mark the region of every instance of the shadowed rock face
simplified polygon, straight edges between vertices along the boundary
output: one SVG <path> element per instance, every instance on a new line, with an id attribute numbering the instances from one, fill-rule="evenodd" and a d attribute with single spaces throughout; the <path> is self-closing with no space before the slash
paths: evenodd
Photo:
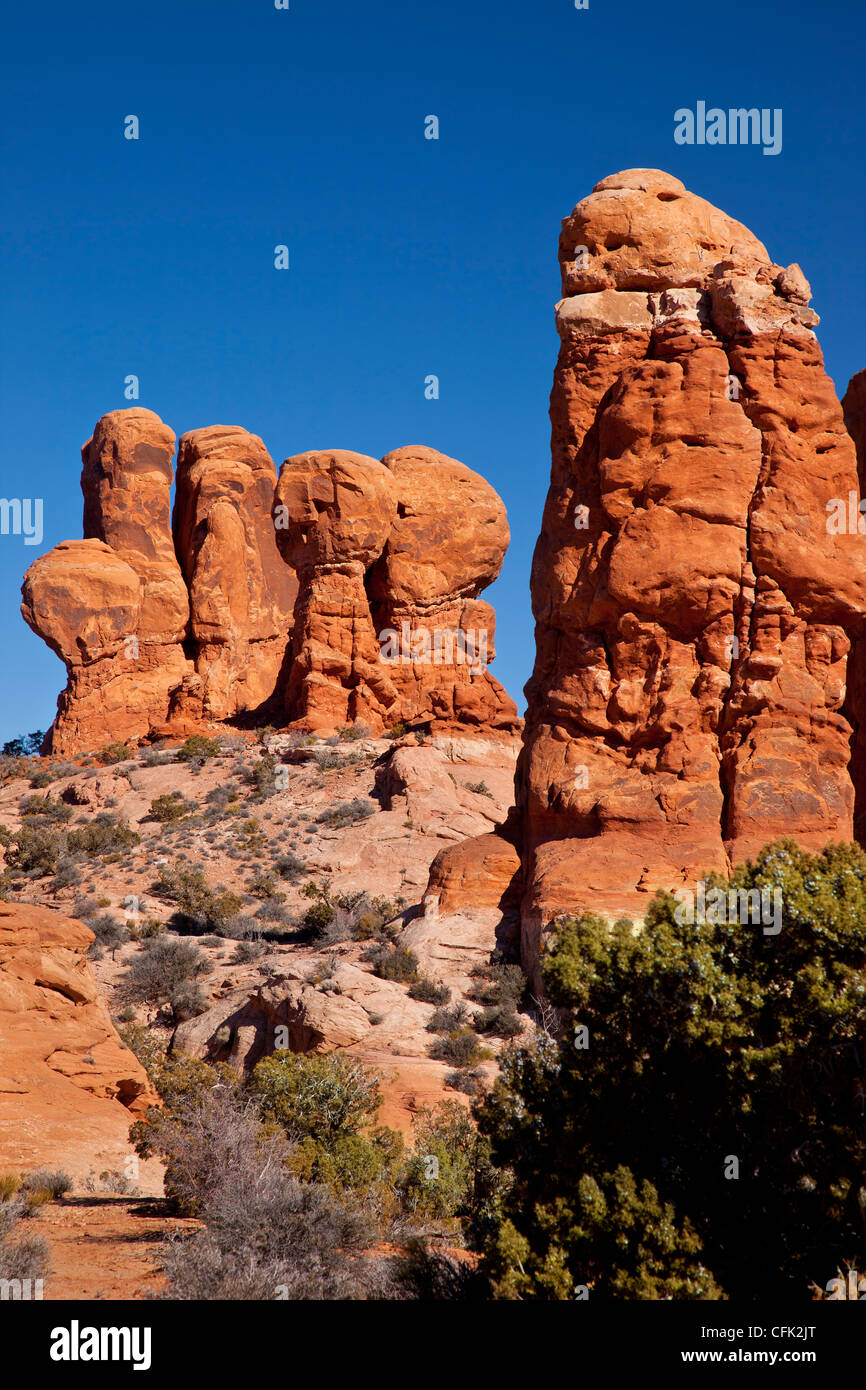
<path id="1" fill-rule="evenodd" d="M 852 836 L 854 803 L 851 761 L 852 722 L 865 723 L 845 702 L 849 651 L 866 615 L 865 539 L 833 523 L 837 500 L 859 495 L 854 448 L 815 339 L 809 287 L 798 266 L 779 267 L 749 231 L 660 171 L 632 170 L 604 179 L 564 222 L 560 242 L 563 294 L 555 315 L 561 343 L 551 398 L 552 479 L 531 574 L 537 650 L 517 778 L 524 962 L 537 981 L 540 938 L 554 915 L 590 907 L 616 915 L 641 913 L 656 887 L 674 888 L 752 854 L 771 838 L 787 833 L 812 846 Z M 437 862 L 437 891 L 447 897 L 450 850 Z M 466 885 L 469 860 L 464 851 L 453 872 Z"/>
<path id="2" fill-rule="evenodd" d="M 494 490 L 476 472 L 432 450 L 417 445 L 392 452 L 382 461 L 343 451 L 324 451 L 288 458 L 281 469 L 274 514 L 278 547 L 300 580 L 287 703 L 288 718 L 313 730 L 361 720 L 375 732 L 398 723 L 427 724 L 436 729 L 466 726 L 512 733 L 518 726 L 515 706 L 486 668 L 495 653 L 493 608 L 476 597 L 499 573 L 509 538 L 504 506 Z"/>
<path id="3" fill-rule="evenodd" d="M 214 720 L 259 707 L 280 696 L 283 670 L 297 589 L 297 579 L 278 554 L 270 513 L 276 481 L 276 468 L 260 438 L 239 427 L 215 426 L 186 433 L 180 440 L 173 528 L 175 546 L 189 590 L 195 671 L 200 678 L 201 718 Z"/>
<path id="4" fill-rule="evenodd" d="M 400 722 L 514 733 L 519 725 L 514 704 L 489 673 L 495 625 L 493 610 L 477 596 L 498 574 L 509 538 L 503 503 L 485 481 L 463 465 L 423 447 L 398 450 L 383 462 L 343 451 L 304 454 L 285 461 L 275 500 L 275 467 L 261 439 L 238 427 L 217 426 L 191 431 L 180 440 L 174 516 L 169 526 L 174 434 L 153 412 L 137 408 L 105 415 L 82 450 L 85 540 L 64 542 L 36 561 L 24 576 L 22 614 L 67 665 L 68 679 L 46 747 L 66 756 L 125 739 L 182 733 L 238 716 L 318 730 L 363 721 L 375 732 Z"/>

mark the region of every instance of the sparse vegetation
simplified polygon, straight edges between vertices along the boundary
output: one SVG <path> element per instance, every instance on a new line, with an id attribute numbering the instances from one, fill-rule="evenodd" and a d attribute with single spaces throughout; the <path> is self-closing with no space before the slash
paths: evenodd
<path id="1" fill-rule="evenodd" d="M 419 964 L 417 956 L 410 948 L 397 946 L 394 947 L 382 944 L 369 948 L 364 954 L 363 959 L 372 965 L 374 974 L 383 979 L 410 984 L 417 981 Z"/>
<path id="2" fill-rule="evenodd" d="M 193 1017 L 204 1010 L 204 999 L 199 981 L 213 969 L 203 954 L 191 943 L 167 935 L 154 938 L 145 945 L 131 963 L 121 982 L 120 992 L 129 1002 L 168 1005 L 174 1023 Z"/>
<path id="3" fill-rule="evenodd" d="M 231 921 L 241 910 L 242 902 L 239 896 L 222 887 L 212 888 L 207 883 L 202 868 L 177 863 L 172 866 L 162 866 L 152 890 L 158 896 L 178 904 L 183 924 L 201 930 L 219 931 L 226 928 Z"/>
<path id="4" fill-rule="evenodd" d="M 350 801 L 338 803 L 319 814 L 316 819 L 318 823 L 336 827 L 342 827 L 356 823 L 367 818 L 373 814 L 376 809 L 375 805 L 368 800 L 361 798 L 354 798 Z"/>
<path id="5" fill-rule="evenodd" d="M 189 764 L 194 772 L 199 770 L 206 762 L 220 754 L 220 744 L 218 739 L 199 734 L 192 734 L 177 748 L 175 756 L 178 762 Z"/>

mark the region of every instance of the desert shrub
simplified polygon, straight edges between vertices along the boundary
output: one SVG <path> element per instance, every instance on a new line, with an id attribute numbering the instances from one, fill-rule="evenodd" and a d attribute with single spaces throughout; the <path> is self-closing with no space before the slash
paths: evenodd
<path id="1" fill-rule="evenodd" d="M 363 959 L 372 965 L 374 974 L 380 978 L 401 983 L 413 983 L 418 977 L 418 959 L 415 953 L 407 947 L 383 945 L 377 945 L 364 952 Z"/>
<path id="2" fill-rule="evenodd" d="M 219 755 L 220 751 L 220 745 L 218 739 L 199 734 L 192 734 L 177 749 L 175 755 L 177 761 L 187 763 L 199 769 L 208 760 Z"/>
<path id="3" fill-rule="evenodd" d="M 176 791 L 168 794 L 161 795 L 152 800 L 149 809 L 149 816 L 162 824 L 173 824 L 183 820 L 190 810 L 189 804 L 181 793 Z"/>
<path id="4" fill-rule="evenodd" d="M 133 758 L 133 750 L 127 742 L 112 742 L 105 746 L 94 755 L 96 761 L 103 765 L 112 765 Z"/>
<path id="5" fill-rule="evenodd" d="M 448 1063 L 458 1069 L 474 1067 L 487 1055 L 480 1045 L 478 1038 L 471 1028 L 461 1028 L 449 1032 L 437 1038 L 431 1046 L 429 1053 L 431 1058 Z"/>
<path id="6" fill-rule="evenodd" d="M 245 779 L 253 788 L 253 797 L 258 800 L 265 799 L 275 794 L 277 771 L 279 764 L 277 760 L 272 754 L 265 752 L 253 765 L 246 770 Z"/>
<path id="7" fill-rule="evenodd" d="M 91 823 L 75 828 L 69 832 L 67 842 L 68 849 L 72 854 L 79 853 L 92 857 L 100 857 L 140 843 L 140 836 L 125 823 L 109 812 L 99 812 Z"/>
<path id="8" fill-rule="evenodd" d="M 522 1025 L 519 1016 L 508 1006 L 495 1005 L 476 1012 L 472 1019 L 472 1027 L 477 1033 L 494 1035 L 506 1038 L 516 1037 L 522 1030 Z"/>
<path id="9" fill-rule="evenodd" d="M 403 722 L 397 722 L 387 731 L 386 738 L 396 740 L 404 736 L 408 733 L 408 726 Z"/>
<path id="10" fill-rule="evenodd" d="M 7 850 L 6 861 L 8 866 L 26 874 L 41 877 L 55 873 L 66 846 L 66 840 L 63 834 L 52 828 L 25 823 L 16 832 L 7 832 L 15 847 Z"/>
<path id="11" fill-rule="evenodd" d="M 37 817 L 42 825 L 60 825 L 69 821 L 73 815 L 72 808 L 60 801 L 52 799 L 49 795 L 41 796 L 35 795 L 24 799 L 19 808 L 19 812 L 22 818 Z"/>
<path id="12" fill-rule="evenodd" d="M 52 1170 L 40 1169 L 26 1175 L 22 1182 L 22 1188 L 29 1193 L 35 1193 L 46 1192 L 51 1200 L 58 1200 L 71 1191 L 74 1185 L 73 1180 L 69 1174 L 62 1170 Z"/>
<path id="13" fill-rule="evenodd" d="M 123 924 L 109 914 L 102 914 L 88 923 L 95 936 L 95 945 L 112 952 L 113 958 L 115 951 L 130 939 L 128 931 Z"/>
<path id="14" fill-rule="evenodd" d="M 206 804 L 214 811 L 220 811 L 225 809 L 229 806 L 238 803 L 240 794 L 239 788 L 234 783 L 228 783 L 211 789 L 204 798 Z"/>
<path id="15" fill-rule="evenodd" d="M 268 947 L 263 942 L 246 940 L 238 942 L 231 958 L 231 964 L 246 964 L 262 957 L 268 953 Z"/>
<path id="16" fill-rule="evenodd" d="M 354 725 L 342 726 L 338 728 L 336 736 L 339 742 L 354 742 L 366 738 L 370 736 L 370 731 L 367 725 L 360 721 Z"/>
<path id="17" fill-rule="evenodd" d="M 284 904 L 278 901 L 266 899 L 256 910 L 255 917 L 259 922 L 275 923 L 281 926 L 289 926 L 294 924 L 294 918 Z"/>
<path id="18" fill-rule="evenodd" d="M 164 1260 L 170 1298 L 185 1300 L 251 1300 L 274 1299 L 329 1301 L 363 1297 L 375 1284 L 375 1267 L 365 1252 L 373 1237 L 372 1223 L 355 1207 L 346 1206 L 327 1186 L 300 1182 L 259 1151 L 251 1137 L 242 1154 L 234 1154 L 234 1162 L 219 1173 L 219 1182 L 200 1209 L 206 1223 L 205 1230 L 171 1243 Z"/>
<path id="19" fill-rule="evenodd" d="M 466 783 L 466 790 L 478 794 L 491 798 L 494 796 L 484 780 L 474 783 Z"/>
<path id="20" fill-rule="evenodd" d="M 174 758 L 173 753 L 161 745 L 145 748 L 141 753 L 141 760 L 143 765 L 147 767 L 156 766 L 163 766 L 168 764 L 174 762 Z"/>
<path id="21" fill-rule="evenodd" d="M 207 883 L 202 869 L 197 866 L 175 864 L 174 866 L 162 865 L 152 891 L 159 896 L 178 904 L 182 915 L 189 923 L 200 928 L 219 931 L 226 928 L 242 907 L 242 901 L 237 895 L 221 887 L 212 889 Z"/>
<path id="22" fill-rule="evenodd" d="M 318 823 L 326 824 L 338 828 L 359 822 L 371 816 L 377 808 L 371 801 L 361 798 L 354 798 L 350 801 L 338 803 L 319 814 L 316 819 Z"/>
<path id="23" fill-rule="evenodd" d="M 475 1097 L 480 1096 L 482 1091 L 482 1074 L 476 1066 L 446 1073 L 443 1081 L 446 1088 Z"/>
<path id="24" fill-rule="evenodd" d="M 408 992 L 410 998 L 422 1002 L 439 1005 L 447 1004 L 450 998 L 450 989 L 443 984 L 432 980 L 425 976 L 421 977 L 411 984 Z"/>
<path id="25" fill-rule="evenodd" d="M 21 1186 L 22 1180 L 19 1174 L 8 1172 L 0 1172 L 0 1203 L 6 1202 L 16 1194 Z"/>
<path id="26" fill-rule="evenodd" d="M 288 1168 L 303 1181 L 323 1183 L 340 1193 L 368 1193 L 379 1184 L 393 1186 L 398 1180 L 402 1167 L 403 1140 L 399 1133 L 386 1127 L 377 1127 L 369 1134 L 341 1134 L 327 1144 L 307 1136 L 293 1148 Z"/>
<path id="27" fill-rule="evenodd" d="M 476 1002 L 489 1006 L 501 1006 L 516 1010 L 522 999 L 526 986 L 526 978 L 519 965 L 507 963 L 497 956 L 488 964 L 473 967 L 471 974 L 473 981 L 471 996 Z"/>
<path id="28" fill-rule="evenodd" d="M 54 878 L 53 891 L 57 891 L 64 888 L 77 886 L 81 881 L 82 875 L 77 856 L 61 855 L 58 859 Z"/>
<path id="29" fill-rule="evenodd" d="M 426 1025 L 427 1031 L 437 1033 L 455 1032 L 466 1027 L 469 1021 L 469 1011 L 463 1000 L 459 1000 L 449 1007 L 437 1007 Z"/>
<path id="30" fill-rule="evenodd" d="M 282 902 L 286 900 L 286 894 L 279 889 L 279 882 L 275 873 L 257 867 L 248 884 L 249 891 L 253 894 L 262 898 Z"/>
<path id="31" fill-rule="evenodd" d="M 862 1080 L 863 986 L 866 955 L 866 855 L 858 846 L 833 844 L 812 855 L 789 840 L 770 845 L 726 880 L 707 882 L 726 902 L 723 922 L 682 911 L 675 896 L 659 892 L 650 904 L 640 934 L 587 915 L 559 922 L 544 961 L 545 991 L 566 1020 L 561 1039 L 507 1052 L 499 1079 L 479 1110 L 479 1123 L 492 1142 L 496 1161 L 515 1173 L 496 1236 L 485 1249 L 487 1264 L 500 1297 L 570 1298 L 576 1283 L 591 1283 L 593 1296 L 608 1299 L 807 1298 L 810 1284 L 849 1262 L 862 1269 L 866 1258 L 861 1210 L 866 1114 L 849 1100 Z M 780 915 L 772 933 L 728 911 L 728 892 L 764 894 Z M 740 1181 L 730 1180 L 733 1156 L 743 1165 Z"/>
<path id="32" fill-rule="evenodd" d="M 262 1117 L 280 1125 L 290 1140 L 299 1141 L 308 1137 L 330 1148 L 339 1136 L 355 1134 L 375 1116 L 381 1099 L 377 1074 L 355 1059 L 343 1054 L 301 1054 L 278 1052 L 260 1061 L 252 1073 L 252 1090 L 257 1099 Z"/>
<path id="33" fill-rule="evenodd" d="M 159 936 L 148 942 L 130 964 L 121 982 L 120 989 L 123 996 L 132 1003 L 166 1004 L 170 1009 L 174 1023 L 203 1012 L 204 1003 L 198 980 L 213 969 L 204 955 L 191 943 L 167 936 Z"/>
<path id="34" fill-rule="evenodd" d="M 302 925 L 313 932 L 314 936 L 321 937 L 329 926 L 333 923 L 335 916 L 335 911 L 332 905 L 323 899 L 312 904 L 306 911 L 302 919 Z"/>
<path id="35" fill-rule="evenodd" d="M 279 856 L 276 860 L 274 866 L 275 870 L 279 876 L 292 884 L 306 872 L 306 863 L 297 855 L 290 851 Z"/>
<path id="36" fill-rule="evenodd" d="M 17 1197 L 0 1202 L 0 1279 L 8 1280 L 42 1278 L 49 1272 L 49 1246 L 43 1238 L 21 1233 L 19 1224 L 26 1211 L 25 1203 Z"/>
<path id="37" fill-rule="evenodd" d="M 104 1169 L 97 1175 L 91 1170 L 81 1184 L 86 1192 L 109 1192 L 115 1194 L 132 1195 L 139 1196 L 139 1189 L 127 1175 L 116 1169 Z"/>
<path id="38" fill-rule="evenodd" d="M 502 1179 L 491 1166 L 489 1141 L 480 1135 L 467 1109 L 454 1099 L 434 1107 L 423 1107 L 414 1119 L 412 1150 L 400 1179 L 403 1208 L 413 1215 L 439 1220 L 464 1216 L 476 1232 L 492 1217 L 502 1184 Z"/>

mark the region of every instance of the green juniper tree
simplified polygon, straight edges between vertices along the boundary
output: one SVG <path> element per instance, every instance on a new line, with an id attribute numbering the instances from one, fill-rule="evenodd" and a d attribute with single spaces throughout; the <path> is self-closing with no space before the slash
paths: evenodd
<path id="1" fill-rule="evenodd" d="M 497 1085 L 477 1110 L 481 1128 L 491 1141 L 494 1159 L 514 1175 L 495 1230 L 484 1245 L 484 1261 L 499 1297 L 567 1298 L 583 1285 L 602 1298 L 810 1298 L 812 1284 L 822 1288 L 838 1267 L 866 1265 L 866 854 L 854 845 L 834 845 L 813 856 L 789 840 L 770 845 L 718 888 L 781 893 L 781 931 L 770 935 L 761 923 L 686 921 L 676 897 L 658 893 L 639 932 L 624 922 L 612 927 L 592 914 L 559 922 L 544 960 L 545 988 L 565 1021 L 561 1040 L 510 1052 Z"/>

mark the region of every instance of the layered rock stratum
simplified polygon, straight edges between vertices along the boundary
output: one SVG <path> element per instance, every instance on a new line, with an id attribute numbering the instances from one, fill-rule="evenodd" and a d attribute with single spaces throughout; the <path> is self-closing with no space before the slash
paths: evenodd
<path id="1" fill-rule="evenodd" d="M 857 730 L 866 727 L 866 680 L 849 685 L 849 657 L 866 615 L 866 552 L 856 519 L 859 490 L 855 450 L 816 339 L 809 285 L 799 266 L 780 267 L 747 229 L 659 170 L 631 170 L 603 179 L 563 223 L 559 249 L 563 297 L 555 309 L 560 348 L 551 398 L 553 471 L 531 575 L 537 651 L 516 784 L 517 818 L 493 855 L 489 839 L 440 855 L 427 892 L 432 911 L 448 899 L 498 898 L 504 886 L 488 865 L 519 861 L 523 963 L 537 981 L 542 931 L 558 914 L 588 908 L 634 917 L 657 887 L 674 889 L 747 857 L 783 833 L 813 847 L 854 834 Z M 862 421 L 862 383 L 851 397 L 850 415 Z"/>
<path id="2" fill-rule="evenodd" d="M 214 426 L 189 432 L 180 439 L 173 516 L 170 501 L 175 434 L 150 410 L 134 408 L 104 415 L 83 450 L 84 540 L 65 541 L 33 563 L 23 581 L 21 614 L 66 664 L 68 679 L 45 750 L 65 757 L 126 740 L 185 733 L 233 719 L 320 731 L 364 721 L 373 734 L 398 724 L 440 730 L 465 728 L 511 736 L 519 727 L 515 705 L 487 669 L 494 655 L 495 613 L 478 595 L 498 574 L 510 539 L 504 505 L 478 473 L 423 446 L 404 448 L 379 461 L 336 449 L 287 458 L 279 476 L 261 438 L 239 427 Z"/>

